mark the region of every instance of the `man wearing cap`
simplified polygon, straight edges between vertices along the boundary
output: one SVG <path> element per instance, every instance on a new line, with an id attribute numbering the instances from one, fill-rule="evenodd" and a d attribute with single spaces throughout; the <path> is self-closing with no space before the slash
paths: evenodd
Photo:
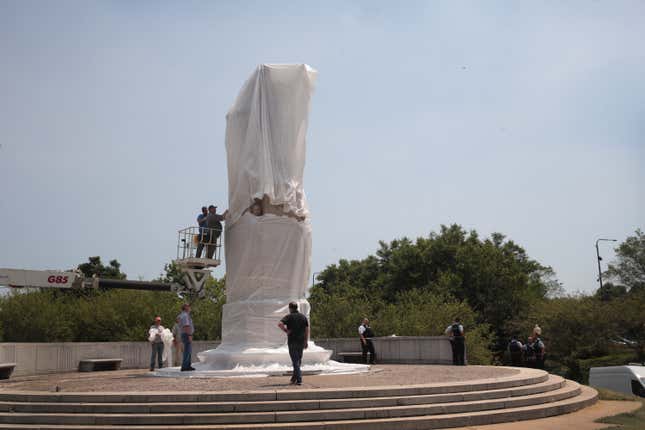
<path id="1" fill-rule="evenodd" d="M 220 237 L 222 230 L 222 226 L 221 222 L 225 220 L 228 210 L 221 214 L 217 214 L 216 211 L 217 207 L 211 204 L 208 208 L 208 214 L 206 217 L 205 222 L 207 229 L 208 235 L 206 255 L 208 259 L 212 259 L 216 248 L 218 238 Z"/>
<path id="2" fill-rule="evenodd" d="M 155 355 L 157 358 L 158 368 L 163 368 L 163 358 L 164 344 L 161 336 L 163 332 L 164 328 L 161 324 L 161 317 L 156 316 L 154 320 L 154 324 L 150 327 L 149 332 L 149 337 L 148 339 L 151 343 L 151 348 L 150 371 L 154 371 L 155 361 Z"/>
<path id="3" fill-rule="evenodd" d="M 201 213 L 197 217 L 197 222 L 199 226 L 199 234 L 197 247 L 196 254 L 196 258 L 201 258 L 201 256 L 204 245 L 206 229 L 205 230 L 206 224 L 206 218 L 208 214 L 208 209 L 205 205 L 201 209 Z"/>

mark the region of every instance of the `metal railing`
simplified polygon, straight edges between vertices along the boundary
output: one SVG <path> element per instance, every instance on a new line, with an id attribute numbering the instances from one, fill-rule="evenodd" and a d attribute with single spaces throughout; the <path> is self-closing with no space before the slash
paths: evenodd
<path id="1" fill-rule="evenodd" d="M 182 260 L 192 258 L 205 258 L 209 259 L 220 260 L 222 233 L 221 229 L 192 226 L 178 231 L 177 254 L 177 259 Z"/>

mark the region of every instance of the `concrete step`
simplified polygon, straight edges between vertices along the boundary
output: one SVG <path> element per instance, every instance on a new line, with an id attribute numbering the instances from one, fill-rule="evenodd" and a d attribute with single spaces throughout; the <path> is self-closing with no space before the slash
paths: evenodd
<path id="1" fill-rule="evenodd" d="M 413 416 L 462 413 L 512 408 L 555 402 L 576 396 L 581 393 L 578 383 L 568 381 L 563 387 L 547 392 L 521 396 L 471 401 L 460 401 L 447 403 L 427 404 L 381 407 L 377 406 L 356 408 L 289 411 L 210 413 L 132 413 L 128 414 L 116 413 L 109 414 L 84 412 L 80 413 L 30 413 L 10 412 L 0 413 L 0 423 L 27 424 L 112 425 L 148 425 L 215 424 L 276 423 L 285 422 L 310 422 L 342 420 L 357 420 L 406 417 Z"/>
<path id="2" fill-rule="evenodd" d="M 564 383 L 564 378 L 550 374 L 546 381 L 536 384 L 491 390 L 465 392 L 459 393 L 359 398 L 348 398 L 313 400 L 268 401 L 260 402 L 249 401 L 235 402 L 194 402 L 118 403 L 54 402 L 14 402 L 6 401 L 0 402 L 0 412 L 37 413 L 137 413 L 209 413 L 286 411 L 382 407 L 472 401 L 522 396 L 547 392 L 561 388 Z"/>
<path id="3" fill-rule="evenodd" d="M 128 423 L 121 425 L 81 425 L 59 424 L 0 424 L 0 429 L 31 429 L 36 428 L 44 430 L 66 429 L 75 430 L 112 430 L 119 429 L 156 430 L 167 429 L 171 430 L 226 429 L 246 429 L 250 430 L 261 429 L 296 430 L 314 429 L 319 430 L 377 430 L 382 429 L 413 430 L 472 426 L 541 418 L 573 412 L 595 403 L 597 399 L 597 392 L 590 387 L 577 387 L 580 391 L 578 395 L 544 404 L 536 404 L 528 406 L 514 406 L 501 409 L 471 412 L 449 413 L 438 415 L 425 415 L 408 417 L 302 422 L 294 423 L 233 424 L 217 425 L 209 424 L 197 425 L 185 424 L 173 425 L 169 423 L 151 426 Z"/>
<path id="4" fill-rule="evenodd" d="M 356 388 L 299 389 L 272 390 L 236 392 L 140 392 L 136 393 L 110 392 L 88 392 L 78 393 L 30 391 L 0 391 L 0 401 L 6 402 L 85 403 L 140 403 L 205 402 L 242 402 L 287 401 L 333 399 L 385 397 L 425 395 L 457 393 L 492 390 L 533 385 L 548 381 L 549 373 L 535 369 L 522 369 L 521 374 L 500 378 L 495 378 L 472 381 L 450 383 L 424 384 L 408 386 L 387 386 Z"/>

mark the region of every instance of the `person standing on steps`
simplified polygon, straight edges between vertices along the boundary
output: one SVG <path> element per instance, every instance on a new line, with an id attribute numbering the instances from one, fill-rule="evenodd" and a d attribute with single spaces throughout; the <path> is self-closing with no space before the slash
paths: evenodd
<path id="1" fill-rule="evenodd" d="M 150 341 L 152 350 L 151 351 L 150 366 L 149 370 L 154 372 L 155 362 L 156 360 L 158 364 L 158 368 L 163 368 L 163 359 L 164 343 L 161 336 L 165 328 L 161 324 L 161 316 L 156 316 L 154 320 L 154 324 L 150 327 L 148 340 Z M 155 357 L 157 358 L 155 361 Z"/>
<path id="2" fill-rule="evenodd" d="M 456 317 L 451 325 L 446 328 L 445 333 L 450 339 L 452 350 L 452 355 L 453 365 L 465 365 L 465 340 L 464 329 L 459 317 Z"/>
<path id="3" fill-rule="evenodd" d="M 190 304 L 186 303 L 182 305 L 182 311 L 179 317 L 179 324 L 182 331 L 181 336 L 183 347 L 183 357 L 181 367 L 181 371 L 195 371 L 191 364 L 192 344 L 194 329 L 193 323 L 190 314 L 191 309 Z"/>
<path id="4" fill-rule="evenodd" d="M 367 355 L 369 351 L 370 357 L 369 364 L 375 364 L 375 360 L 376 356 L 374 345 L 372 340 L 375 336 L 374 337 L 374 333 L 369 325 L 369 321 L 368 318 L 364 318 L 361 324 L 358 328 L 359 337 L 361 342 L 362 354 L 362 358 L 364 363 L 368 363 Z"/>
<path id="5" fill-rule="evenodd" d="M 289 310 L 289 314 L 283 317 L 278 324 L 278 327 L 286 333 L 288 337 L 287 340 L 289 352 L 293 368 L 293 374 L 290 381 L 291 384 L 302 385 L 302 379 L 301 366 L 304 349 L 307 349 L 309 337 L 309 325 L 307 317 L 298 311 L 298 305 L 295 301 L 288 304 Z"/>

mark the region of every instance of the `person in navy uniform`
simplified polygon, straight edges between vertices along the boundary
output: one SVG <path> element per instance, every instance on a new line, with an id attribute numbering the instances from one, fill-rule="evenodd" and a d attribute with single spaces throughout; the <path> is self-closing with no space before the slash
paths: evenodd
<path id="1" fill-rule="evenodd" d="M 453 365 L 465 365 L 465 340 L 464 329 L 459 317 L 456 317 L 451 325 L 446 328 L 445 333 L 450 339 L 452 350 L 452 355 Z"/>
<path id="2" fill-rule="evenodd" d="M 508 344 L 508 348 L 513 366 L 520 367 L 523 363 L 523 351 L 524 347 L 522 343 L 517 339 L 517 336 L 513 336 Z"/>
<path id="3" fill-rule="evenodd" d="M 367 354 L 370 354 L 369 364 L 375 364 L 376 355 L 374 345 L 372 340 L 375 336 L 374 337 L 374 333 L 369 325 L 369 321 L 368 318 L 364 318 L 361 325 L 358 328 L 359 337 L 361 342 L 362 354 L 363 362 L 368 364 Z"/>
<path id="4" fill-rule="evenodd" d="M 534 339 L 533 349 L 535 353 L 535 368 L 544 369 L 545 353 L 545 346 L 542 340 L 538 335 Z"/>

